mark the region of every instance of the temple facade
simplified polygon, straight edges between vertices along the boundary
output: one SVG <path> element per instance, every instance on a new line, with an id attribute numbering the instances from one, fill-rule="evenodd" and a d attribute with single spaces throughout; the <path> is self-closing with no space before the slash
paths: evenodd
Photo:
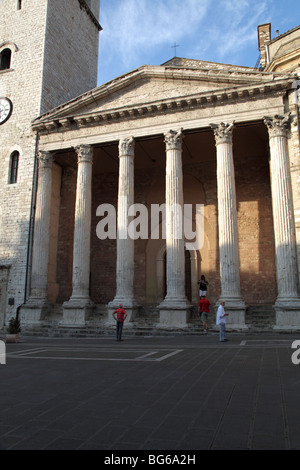
<path id="1" fill-rule="evenodd" d="M 157 329 L 189 329 L 199 298 L 199 278 L 204 274 L 209 283 L 207 295 L 214 309 L 222 299 L 229 314 L 228 329 L 247 330 L 246 312 L 255 307 L 270 307 L 274 312 L 274 330 L 300 330 L 299 274 L 300 270 L 300 202 L 299 103 L 298 99 L 300 46 L 300 27 L 273 39 L 268 24 L 257 27 L 261 61 L 258 69 L 175 57 L 161 66 L 142 66 L 99 87 L 93 88 L 35 117 L 31 123 L 31 134 L 36 143 L 32 160 L 36 168 L 31 181 L 32 204 L 24 219 L 32 224 L 32 237 L 28 231 L 20 314 L 22 325 L 37 328 L 45 324 L 61 328 L 83 328 L 91 325 L 105 330 L 112 322 L 112 313 L 121 303 L 127 311 L 131 328 L 152 315 Z M 10 289 L 14 282 L 11 275 L 15 261 L 8 256 L 5 262 L 7 267 L 6 305 L 13 296 Z M 89 6 L 85 5 L 92 25 L 97 26 Z M 4 323 L 17 305 L 6 308 Z"/>

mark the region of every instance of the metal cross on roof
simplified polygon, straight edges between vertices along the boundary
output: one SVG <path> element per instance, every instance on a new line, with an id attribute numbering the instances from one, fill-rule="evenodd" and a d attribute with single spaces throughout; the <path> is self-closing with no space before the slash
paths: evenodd
<path id="1" fill-rule="evenodd" d="M 177 57 L 177 54 L 176 56 L 177 52 L 177 48 L 180 47 L 177 43 L 176 45 L 176 41 L 173 46 L 170 46 L 175 49 L 175 57 Z"/>

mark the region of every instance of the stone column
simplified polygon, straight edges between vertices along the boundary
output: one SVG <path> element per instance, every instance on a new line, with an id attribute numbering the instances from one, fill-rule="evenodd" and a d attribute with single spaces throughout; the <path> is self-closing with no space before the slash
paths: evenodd
<path id="1" fill-rule="evenodd" d="M 234 165 L 233 160 L 233 147 L 232 138 L 233 124 L 223 123 L 218 125 L 210 124 L 214 131 L 217 153 L 217 175 L 218 197 L 218 216 L 219 238 L 220 264 L 221 290 L 220 301 L 224 300 L 226 304 L 226 309 L 230 314 L 228 323 L 237 328 L 245 328 L 245 305 L 242 299 L 240 291 L 239 256 L 238 247 L 238 232 L 235 181 Z"/>
<path id="2" fill-rule="evenodd" d="M 160 321 L 162 325 L 176 326 L 185 326 L 189 319 L 189 315 L 191 306 L 188 301 L 185 295 L 185 264 L 183 222 L 184 209 L 183 196 L 182 152 L 182 131 L 175 131 L 171 130 L 165 134 L 166 154 L 166 270 L 167 292 L 165 299 L 159 306 L 160 312 Z"/>
<path id="3" fill-rule="evenodd" d="M 114 300 L 108 304 L 108 309 L 109 321 L 112 321 L 112 312 L 122 304 L 127 313 L 127 321 L 133 321 L 138 310 L 138 306 L 134 298 L 134 240 L 129 236 L 128 231 L 130 220 L 128 213 L 129 209 L 134 203 L 134 158 L 135 142 L 133 137 L 120 140 L 119 145 L 119 175 L 118 198 L 117 235 L 117 252 L 116 275 L 116 294 Z"/>
<path id="4" fill-rule="evenodd" d="M 32 256 L 31 281 L 30 294 L 28 301 L 22 309 L 21 314 L 22 321 L 30 323 L 35 323 L 43 319 L 48 309 L 48 269 L 49 253 L 50 231 L 51 198 L 52 188 L 52 175 L 53 157 L 50 152 L 40 151 L 38 155 L 38 180 L 35 215 L 34 236 Z"/>
<path id="5" fill-rule="evenodd" d="M 78 159 L 78 165 L 75 212 L 75 220 L 73 250 L 73 267 L 72 290 L 72 295 L 69 301 L 64 304 L 63 319 L 63 323 L 71 326 L 75 326 L 85 324 L 89 311 L 95 307 L 90 298 L 89 292 L 90 272 L 90 249 L 91 227 L 92 184 L 92 172 L 93 150 L 91 146 L 87 145 L 80 145 L 75 148 Z"/>
<path id="6" fill-rule="evenodd" d="M 276 328 L 296 328 L 300 326 L 300 300 L 298 290 L 298 275 L 294 218 L 288 154 L 287 141 L 287 129 L 289 125 L 290 114 L 283 116 L 265 117 L 265 123 L 268 128 L 269 134 L 271 183 L 273 214 L 274 232 L 275 241 L 278 295 L 275 305 L 276 315 Z"/>

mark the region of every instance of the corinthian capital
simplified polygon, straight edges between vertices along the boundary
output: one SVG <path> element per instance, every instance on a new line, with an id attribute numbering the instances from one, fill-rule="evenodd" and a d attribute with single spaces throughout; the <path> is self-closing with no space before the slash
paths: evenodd
<path id="1" fill-rule="evenodd" d="M 166 133 L 165 134 L 165 141 L 167 150 L 173 150 L 171 149 L 179 150 L 181 149 L 182 143 L 182 139 L 183 135 L 182 133 L 182 129 L 181 129 L 178 131 L 171 130 Z"/>
<path id="2" fill-rule="evenodd" d="M 75 147 L 75 149 L 78 159 L 78 164 L 83 162 L 92 163 L 93 155 L 92 146 L 88 145 L 79 145 Z"/>
<path id="3" fill-rule="evenodd" d="M 274 137 L 278 137 L 281 136 L 286 137 L 287 133 L 287 130 L 289 126 L 291 113 L 286 113 L 288 114 L 282 115 L 284 116 L 276 115 L 272 118 L 273 117 L 265 117 L 264 120 L 265 123 L 268 128 L 270 138 Z"/>
<path id="4" fill-rule="evenodd" d="M 119 141 L 119 157 L 126 156 L 134 156 L 135 142 L 133 137 L 128 137 L 130 138 L 125 138 Z"/>
<path id="5" fill-rule="evenodd" d="M 39 165 L 40 168 L 51 168 L 53 163 L 53 157 L 51 153 L 52 152 L 43 151 L 39 151 L 38 155 Z"/>
<path id="6" fill-rule="evenodd" d="M 214 132 L 216 143 L 217 145 L 223 143 L 232 143 L 232 135 L 234 124 L 234 122 L 230 124 L 228 123 L 222 122 L 219 124 L 210 124 L 210 125 Z"/>

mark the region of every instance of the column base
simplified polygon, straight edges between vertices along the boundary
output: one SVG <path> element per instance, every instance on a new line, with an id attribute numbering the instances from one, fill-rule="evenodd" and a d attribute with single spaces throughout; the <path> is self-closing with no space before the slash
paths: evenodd
<path id="1" fill-rule="evenodd" d="M 89 316 L 94 310 L 97 306 L 89 299 L 71 299 L 63 304 L 63 318 L 60 326 L 76 327 L 81 326 L 85 326 L 87 320 Z"/>
<path id="2" fill-rule="evenodd" d="M 231 298 L 221 297 L 219 302 L 216 308 L 216 312 L 219 305 L 220 301 L 225 301 L 225 312 L 230 314 L 226 319 L 226 328 L 229 330 L 244 330 L 248 329 L 245 319 L 246 307 L 244 301 L 240 298 Z"/>
<path id="3" fill-rule="evenodd" d="M 21 307 L 20 312 L 20 319 L 22 323 L 26 325 L 37 324 L 44 320 L 46 316 L 49 312 L 51 305 L 48 299 L 31 298 Z"/>
<path id="4" fill-rule="evenodd" d="M 288 331 L 293 330 L 300 330 L 300 297 L 294 298 L 278 298 L 274 306 L 276 318 L 275 324 L 273 328 L 275 330 L 284 330 Z"/>
<path id="5" fill-rule="evenodd" d="M 160 311 L 160 315 L 159 326 L 163 328 L 164 327 L 177 328 L 183 328 L 187 327 L 190 320 L 192 306 L 187 299 L 176 299 L 166 298 L 158 307 Z"/>

